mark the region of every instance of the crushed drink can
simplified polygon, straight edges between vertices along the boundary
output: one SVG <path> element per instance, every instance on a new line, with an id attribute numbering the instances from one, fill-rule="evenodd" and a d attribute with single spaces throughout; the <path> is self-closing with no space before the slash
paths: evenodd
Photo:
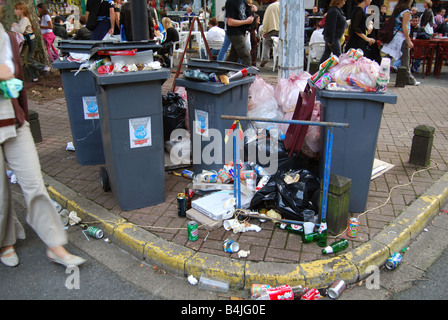
<path id="1" fill-rule="evenodd" d="M 189 170 L 182 170 L 181 176 L 182 175 L 184 177 L 191 179 L 195 178 L 194 177 L 194 172 Z"/>
<path id="2" fill-rule="evenodd" d="M 198 225 L 196 221 L 191 221 L 187 223 L 188 235 L 188 240 L 191 241 L 197 241 L 198 239 Z"/>
<path id="3" fill-rule="evenodd" d="M 394 252 L 387 260 L 385 264 L 387 269 L 392 270 L 394 269 L 401 263 L 402 259 L 402 255 L 397 252 Z"/>
<path id="4" fill-rule="evenodd" d="M 177 197 L 178 207 L 178 216 L 181 217 L 186 217 L 187 205 L 186 195 L 183 193 L 179 193 Z"/>
<path id="5" fill-rule="evenodd" d="M 264 294 L 265 292 L 269 298 L 269 300 L 294 300 L 294 293 L 292 288 L 288 285 L 283 285 L 273 288 L 269 288 L 264 290 Z"/>
<path id="6" fill-rule="evenodd" d="M 104 234 L 102 230 L 100 228 L 92 226 L 89 226 L 86 231 L 88 235 L 95 238 L 100 239 L 102 238 Z"/>
<path id="7" fill-rule="evenodd" d="M 254 170 L 245 170 L 241 171 L 240 175 L 241 179 L 254 179 L 256 178 L 256 174 Z"/>
<path id="8" fill-rule="evenodd" d="M 342 293 L 346 288 L 346 285 L 345 281 L 341 280 L 337 280 L 328 290 L 328 295 L 331 299 L 335 299 L 339 298 Z"/>
<path id="9" fill-rule="evenodd" d="M 228 172 L 224 169 L 220 169 L 218 172 L 218 179 L 223 183 L 230 183 L 232 181 L 232 177 L 229 172 Z"/>
<path id="10" fill-rule="evenodd" d="M 271 288 L 271 286 L 270 285 L 262 284 L 252 284 L 251 291 L 251 295 L 253 299 L 259 298 L 264 290 Z"/>
<path id="11" fill-rule="evenodd" d="M 223 248 L 224 246 L 224 251 L 230 253 L 234 253 L 238 252 L 240 247 L 238 243 L 231 239 L 227 239 L 224 241 Z"/>
<path id="12" fill-rule="evenodd" d="M 301 297 L 301 300 L 319 300 L 321 297 L 320 293 L 317 289 L 313 288 L 309 290 Z"/>
<path id="13" fill-rule="evenodd" d="M 356 218 L 350 218 L 349 223 L 347 230 L 347 236 L 354 238 L 357 237 L 359 228 L 359 220 Z"/>

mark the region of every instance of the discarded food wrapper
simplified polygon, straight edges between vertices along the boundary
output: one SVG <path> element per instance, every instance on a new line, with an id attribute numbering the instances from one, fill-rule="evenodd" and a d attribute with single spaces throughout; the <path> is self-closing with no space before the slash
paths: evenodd
<path id="1" fill-rule="evenodd" d="M 78 217 L 76 212 L 75 211 L 71 211 L 68 216 L 69 220 L 69 224 L 72 226 L 77 224 L 81 222 L 81 218 Z"/>
<path id="2" fill-rule="evenodd" d="M 187 279 L 190 284 L 193 285 L 197 285 L 198 281 L 193 275 L 189 275 Z"/>
<path id="3" fill-rule="evenodd" d="M 247 257 L 250 253 L 250 250 L 241 250 L 239 251 L 238 252 L 238 258 L 243 258 Z"/>
<path id="4" fill-rule="evenodd" d="M 75 148 L 72 142 L 68 142 L 66 148 L 67 151 L 75 151 Z"/>
<path id="5" fill-rule="evenodd" d="M 240 233 L 248 231 L 254 231 L 259 232 L 261 231 L 261 227 L 245 222 L 241 223 L 238 219 L 228 219 L 230 220 L 225 220 L 223 223 L 223 227 L 228 231 L 233 230 L 234 233 Z"/>

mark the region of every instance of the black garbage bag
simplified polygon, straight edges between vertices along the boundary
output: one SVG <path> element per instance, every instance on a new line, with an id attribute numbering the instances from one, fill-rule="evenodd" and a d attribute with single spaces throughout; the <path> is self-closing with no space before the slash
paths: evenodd
<path id="1" fill-rule="evenodd" d="M 244 158 L 246 162 L 255 158 L 255 162 L 263 166 L 265 165 L 260 160 L 260 154 L 270 159 L 272 163 L 266 164 L 269 166 L 273 166 L 277 168 L 281 171 L 285 171 L 293 169 L 306 169 L 314 165 L 310 159 L 302 154 L 297 155 L 293 157 L 290 155 L 285 146 L 284 140 L 276 140 L 275 145 L 273 142 L 274 137 L 269 137 L 269 131 L 265 131 L 266 138 L 260 139 L 256 139 L 244 144 Z M 255 151 L 256 149 L 256 154 L 254 155 L 248 153 Z"/>
<path id="2" fill-rule="evenodd" d="M 164 141 L 170 140 L 170 136 L 172 131 L 176 129 L 185 129 L 185 118 L 187 106 L 187 102 L 177 93 L 167 92 L 167 94 L 162 96 L 163 115 L 164 137 Z"/>
<path id="3" fill-rule="evenodd" d="M 274 209 L 279 212 L 283 218 L 293 220 L 304 221 L 303 210 L 310 209 L 318 213 L 318 194 L 320 191 L 320 183 L 318 178 L 311 174 L 308 170 L 300 169 L 301 170 L 279 171 L 273 175 L 265 186 L 255 193 L 250 204 L 251 209 L 258 209 L 263 208 Z M 289 176 L 293 177 L 299 173 L 300 180 L 290 183 L 285 182 L 285 176 Z"/>

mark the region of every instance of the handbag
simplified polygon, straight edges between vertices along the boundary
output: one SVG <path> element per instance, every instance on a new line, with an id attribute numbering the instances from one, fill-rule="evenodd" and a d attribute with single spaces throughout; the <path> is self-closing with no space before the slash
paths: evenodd
<path id="1" fill-rule="evenodd" d="M 383 25 L 379 30 L 378 33 L 378 40 L 379 40 L 383 43 L 390 43 L 398 31 L 398 29 L 394 34 L 395 22 L 395 16 L 391 16 Z"/>
<path id="2" fill-rule="evenodd" d="M 427 35 L 432 35 L 434 32 L 434 30 L 430 23 L 427 23 L 424 29 L 425 33 L 429 34 Z"/>

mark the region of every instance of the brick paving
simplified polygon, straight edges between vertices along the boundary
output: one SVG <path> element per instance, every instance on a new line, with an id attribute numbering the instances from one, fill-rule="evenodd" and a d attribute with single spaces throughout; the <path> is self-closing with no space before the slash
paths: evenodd
<path id="1" fill-rule="evenodd" d="M 36 145 L 41 161 L 42 171 L 64 184 L 75 192 L 135 224 L 167 240 L 201 252 L 236 258 L 236 254 L 225 253 L 222 248 L 223 239 L 230 238 L 238 242 L 242 250 L 251 250 L 247 260 L 273 262 L 293 262 L 300 263 L 323 258 L 320 247 L 315 244 L 304 244 L 299 236 L 280 229 L 270 222 L 250 221 L 261 226 L 263 231 L 257 233 L 253 231 L 238 234 L 219 228 L 211 232 L 201 228 L 199 232 L 199 241 L 192 242 L 188 241 L 186 227 L 189 219 L 178 217 L 176 197 L 191 182 L 185 178 L 174 176 L 166 172 L 165 188 L 166 192 L 165 202 L 155 206 L 122 212 L 111 192 L 104 192 L 100 184 L 99 173 L 100 165 L 80 166 L 77 162 L 73 151 L 66 151 L 67 142 L 72 140 L 65 99 L 57 99 L 42 105 L 30 101 L 30 109 L 38 111 L 43 141 Z M 343 234 L 339 238 L 348 238 L 351 249 L 372 238 L 394 219 L 424 191 L 447 171 L 448 155 L 448 76 L 445 71 L 439 80 L 433 76 L 425 77 L 419 87 L 396 88 L 391 84 L 390 89 L 399 97 L 396 105 L 385 104 L 377 145 L 376 158 L 393 164 L 394 168 L 371 181 L 367 209 L 378 208 L 360 216 L 359 237 L 352 239 Z M 414 127 L 420 124 L 425 124 L 435 127 L 435 133 L 430 168 L 414 175 L 412 184 L 409 184 L 412 175 L 422 168 L 408 163 Z M 278 78 L 272 73 L 261 73 L 261 77 L 267 82 L 275 86 Z M 162 87 L 163 94 L 171 89 L 176 69 L 172 69 L 171 77 Z M 402 184 L 408 184 L 391 192 L 389 201 L 385 203 L 392 188 Z M 351 215 L 358 216 L 359 212 Z"/>

